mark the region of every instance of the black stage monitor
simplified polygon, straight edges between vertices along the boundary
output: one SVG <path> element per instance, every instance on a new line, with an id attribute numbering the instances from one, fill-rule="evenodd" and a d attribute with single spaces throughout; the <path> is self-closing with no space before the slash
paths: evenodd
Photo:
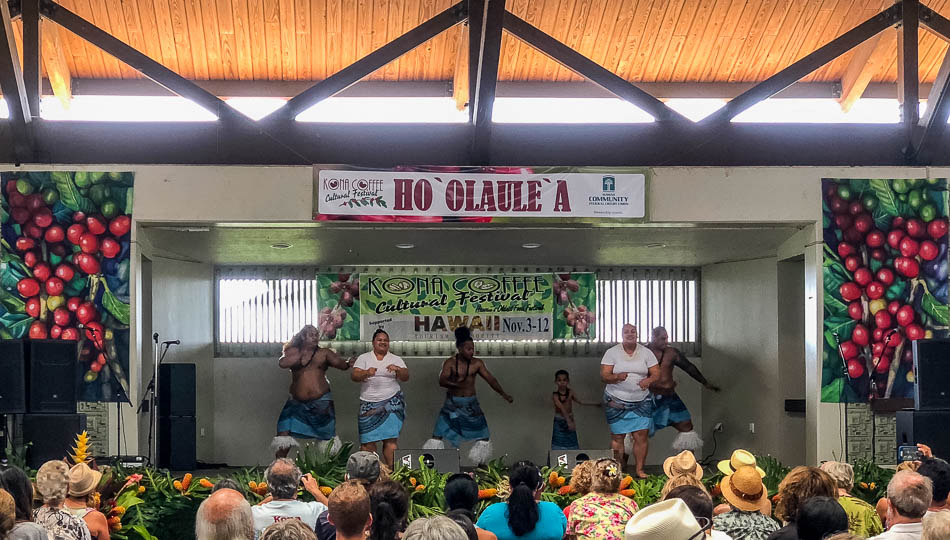
<path id="1" fill-rule="evenodd" d="M 440 473 L 456 473 L 460 472 L 460 461 L 458 449 L 452 448 L 448 449 L 398 449 L 395 454 L 395 465 L 402 466 L 413 469 L 417 469 L 423 466 L 435 470 Z M 423 464 L 420 464 L 420 456 L 422 459 Z"/>
<path id="2" fill-rule="evenodd" d="M 603 458 L 613 458 L 612 450 L 594 449 L 583 449 L 581 450 L 553 450 L 549 451 L 548 462 L 549 467 L 564 467 L 568 471 L 572 471 L 575 466 L 582 462 L 590 460 L 595 460 Z"/>
<path id="3" fill-rule="evenodd" d="M 913 341 L 913 358 L 917 384 L 914 391 L 915 410 L 937 410 L 950 409 L 950 339 L 931 339 Z"/>

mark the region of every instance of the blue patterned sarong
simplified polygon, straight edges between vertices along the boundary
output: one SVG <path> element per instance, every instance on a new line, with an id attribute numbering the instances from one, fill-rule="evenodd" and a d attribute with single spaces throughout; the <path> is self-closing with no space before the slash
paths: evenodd
<path id="1" fill-rule="evenodd" d="M 553 430 L 551 446 L 551 450 L 574 450 L 579 449 L 579 444 L 576 430 L 571 430 L 566 419 L 559 415 L 554 415 Z"/>
<path id="2" fill-rule="evenodd" d="M 390 398 L 379 402 L 367 402 L 361 400 L 358 421 L 358 426 L 360 437 L 360 443 L 368 443 L 398 438 L 405 419 L 405 402 L 404 395 L 401 391 Z"/>
<path id="3" fill-rule="evenodd" d="M 333 439 L 335 435 L 335 410 L 331 391 L 317 399 L 304 402 L 289 398 L 281 412 L 277 427 L 277 432 L 289 432 L 293 436 L 299 438 L 325 440 Z"/>
<path id="4" fill-rule="evenodd" d="M 675 424 L 691 420 L 691 416 L 685 404 L 677 394 L 673 393 L 672 395 L 654 395 L 655 406 L 653 414 L 653 426 L 650 433 L 651 437 L 654 432 Z"/>
<path id="5" fill-rule="evenodd" d="M 433 433 L 433 438 L 440 438 L 448 441 L 454 446 L 458 447 L 460 441 L 483 440 L 488 440 L 490 436 L 486 418 L 479 404 L 476 396 L 464 397 L 456 397 L 448 395 L 440 412 Z"/>
<path id="6" fill-rule="evenodd" d="M 628 402 L 610 395 L 605 392 L 603 398 L 603 402 L 606 419 L 612 434 L 616 435 L 651 429 L 653 422 L 652 417 L 654 405 L 651 396 L 637 402 Z"/>

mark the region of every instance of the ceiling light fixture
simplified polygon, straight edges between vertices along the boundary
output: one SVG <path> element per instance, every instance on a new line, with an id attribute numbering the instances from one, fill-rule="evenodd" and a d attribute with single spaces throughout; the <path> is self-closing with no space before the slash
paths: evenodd
<path id="1" fill-rule="evenodd" d="M 274 243 L 270 245 L 271 248 L 276 249 L 288 249 L 292 247 L 292 244 L 283 242 L 277 242 L 279 243 Z"/>
<path id="2" fill-rule="evenodd" d="M 535 249 L 540 248 L 542 244 L 534 242 L 530 242 L 522 244 L 523 249 Z"/>
<path id="3" fill-rule="evenodd" d="M 415 245 L 411 243 L 399 243 L 395 244 L 395 247 L 399 249 L 411 249 L 415 247 Z"/>

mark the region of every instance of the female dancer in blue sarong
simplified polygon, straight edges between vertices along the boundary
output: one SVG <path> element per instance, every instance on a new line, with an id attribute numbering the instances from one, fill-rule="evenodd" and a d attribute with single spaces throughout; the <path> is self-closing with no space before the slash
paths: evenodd
<path id="1" fill-rule="evenodd" d="M 377 442 L 383 441 L 383 461 L 392 469 L 400 432 L 405 419 L 405 399 L 399 383 L 409 381 L 409 371 L 402 358 L 390 352 L 389 334 L 380 328 L 373 333 L 373 351 L 362 354 L 355 361 L 351 375 L 353 381 L 361 383 L 360 400 L 360 409 L 358 423 L 360 438 L 360 447 L 362 451 L 377 452 Z"/>

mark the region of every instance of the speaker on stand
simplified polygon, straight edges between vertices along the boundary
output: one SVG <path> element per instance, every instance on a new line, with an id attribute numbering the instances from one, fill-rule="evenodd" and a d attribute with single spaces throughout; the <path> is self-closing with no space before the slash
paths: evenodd
<path id="1" fill-rule="evenodd" d="M 174 470 L 193 470 L 196 465 L 196 366 L 192 364 L 177 364 L 164 364 L 159 366 L 158 393 L 158 466 Z"/>
<path id="2" fill-rule="evenodd" d="M 897 411 L 897 447 L 922 443 L 930 446 L 935 455 L 950 455 L 950 430 L 946 430 L 950 422 L 950 339 L 931 339 L 912 341 L 914 370 L 916 383 L 914 389 L 914 409 Z"/>

